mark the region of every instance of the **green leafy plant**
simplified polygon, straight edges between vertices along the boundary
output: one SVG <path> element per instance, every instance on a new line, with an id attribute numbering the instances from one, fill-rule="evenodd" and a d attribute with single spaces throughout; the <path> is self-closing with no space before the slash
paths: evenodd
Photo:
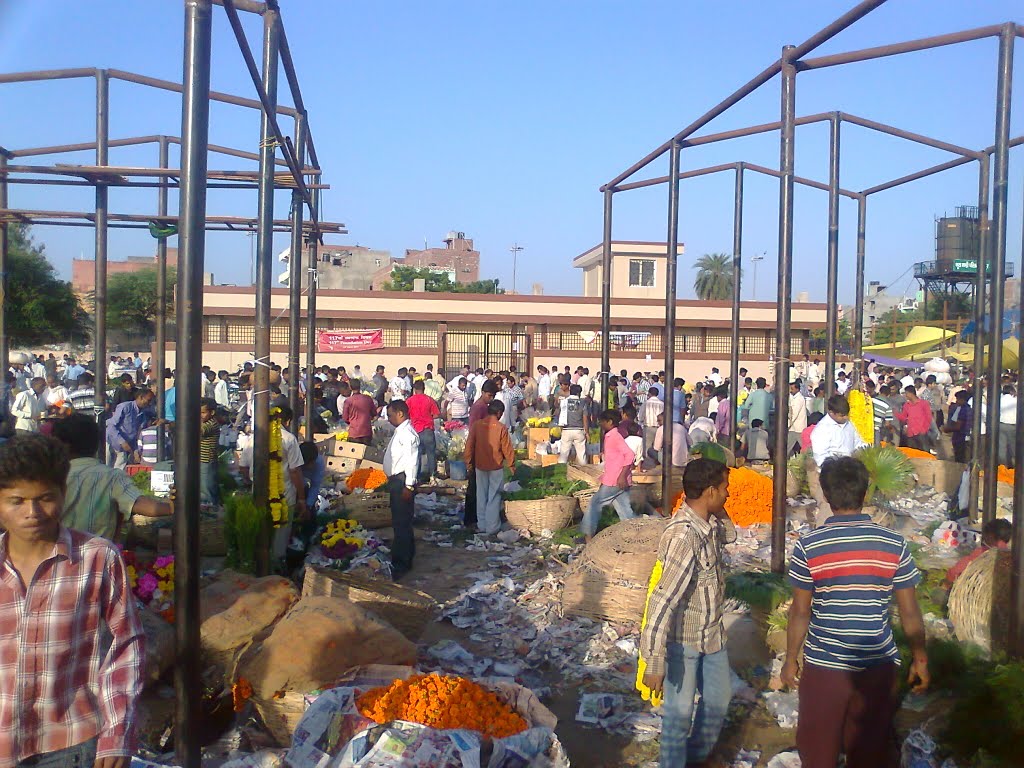
<path id="1" fill-rule="evenodd" d="M 762 571 L 736 571 L 726 575 L 726 597 L 741 601 L 753 608 L 767 612 L 772 611 L 792 596 L 792 590 L 783 575 Z"/>
<path id="2" fill-rule="evenodd" d="M 142 493 L 147 495 L 152 493 L 151 480 L 151 471 L 139 471 L 131 477 L 133 483 Z"/>
<path id="3" fill-rule="evenodd" d="M 897 449 L 891 446 L 877 446 L 865 448 L 854 455 L 867 467 L 870 480 L 865 502 L 869 504 L 877 497 L 891 499 L 909 490 L 914 484 L 914 469 L 909 459 Z"/>
<path id="4" fill-rule="evenodd" d="M 256 573 L 256 550 L 266 514 L 256 507 L 252 495 L 243 493 L 233 493 L 224 497 L 225 516 L 224 521 L 225 540 L 227 550 L 225 566 L 246 573 Z"/>
<path id="5" fill-rule="evenodd" d="M 809 496 L 809 487 L 806 464 L 806 454 L 799 454 L 790 458 L 787 464 L 788 471 L 792 474 L 796 481 L 799 493 Z"/>
<path id="6" fill-rule="evenodd" d="M 449 444 L 447 452 L 447 457 L 449 461 L 464 461 L 466 445 L 466 439 L 457 435 L 451 438 Z"/>

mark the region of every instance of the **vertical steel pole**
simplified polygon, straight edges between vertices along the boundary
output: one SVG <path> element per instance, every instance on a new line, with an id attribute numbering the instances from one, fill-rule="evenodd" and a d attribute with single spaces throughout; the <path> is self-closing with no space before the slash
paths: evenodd
<path id="1" fill-rule="evenodd" d="M 6 318 L 8 278 L 8 259 L 9 239 L 7 223 L 0 223 L 0 373 L 6 373 L 10 364 L 9 347 Z M 6 173 L 0 173 L 0 208 L 8 208 L 8 185 Z M 5 171 L 8 163 L 7 151 L 0 148 L 0 171 Z"/>
<path id="2" fill-rule="evenodd" d="M 866 236 L 866 210 L 867 198 L 864 194 L 857 197 L 858 205 L 858 217 L 856 247 L 856 261 L 855 312 L 853 334 L 854 332 L 853 347 L 855 360 L 853 370 L 858 383 L 865 368 L 862 356 L 864 325 L 863 321 Z"/>
<path id="3" fill-rule="evenodd" d="M 160 238 L 157 242 L 157 312 L 155 334 L 156 359 L 153 368 L 156 372 L 156 405 L 158 417 L 163 420 L 165 413 L 165 387 L 164 372 L 166 364 L 167 248 L 166 238 Z M 166 216 L 168 211 L 168 186 L 167 177 L 162 177 L 158 191 L 158 216 Z M 159 136 L 159 168 L 164 169 L 169 168 L 168 141 L 166 136 Z M 157 429 L 157 459 L 161 462 L 166 460 L 165 427 L 161 424 Z"/>
<path id="4" fill-rule="evenodd" d="M 730 388 L 729 399 L 731 410 L 732 437 L 730 450 L 735 450 L 737 439 L 736 423 L 739 383 L 739 349 L 741 310 L 742 244 L 744 163 L 740 162 L 736 166 L 734 200 L 732 313 L 730 369 Z"/>
<path id="5" fill-rule="evenodd" d="M 303 242 L 303 198 L 297 187 L 292 193 L 291 206 L 291 236 L 289 270 L 289 377 L 291 385 L 289 392 L 289 403 L 294 415 L 291 425 L 291 431 L 297 435 L 299 426 L 300 340 L 302 282 L 304 249 Z M 306 123 L 304 115 L 300 114 L 295 117 L 294 149 L 297 163 L 300 169 L 304 166 Z M 312 371 L 308 371 L 306 400 L 311 400 L 313 395 L 312 387 L 314 379 L 312 375 Z M 307 440 L 312 440 L 311 421 L 307 421 L 305 435 Z"/>
<path id="6" fill-rule="evenodd" d="M 989 263 L 988 245 L 990 168 L 990 158 L 986 153 L 979 161 L 979 184 L 978 197 L 979 219 L 979 246 L 975 294 L 974 319 L 975 328 L 974 343 L 974 379 L 972 407 L 971 452 L 969 491 L 970 495 L 968 513 L 971 521 L 976 522 L 979 516 L 978 499 L 980 488 L 980 468 L 983 462 L 981 437 L 983 421 L 981 404 L 983 399 L 983 381 L 982 361 L 984 356 L 985 336 L 983 332 Z"/>
<path id="7" fill-rule="evenodd" d="M 780 161 L 779 236 L 776 348 L 775 353 L 774 388 L 776 416 L 773 478 L 774 482 L 772 529 L 771 567 L 774 572 L 782 573 L 785 566 L 785 543 L 787 504 L 786 492 L 789 401 L 789 366 L 792 278 L 795 128 L 796 90 L 796 69 L 793 54 L 794 46 L 784 46 L 782 54 Z"/>
<path id="8" fill-rule="evenodd" d="M 1015 24 L 1009 23 L 1003 26 L 1000 36 L 997 81 L 992 201 L 992 285 L 990 302 L 989 367 L 989 395 L 987 403 L 987 438 L 982 515 L 985 522 L 996 518 L 999 412 L 1001 387 L 1007 220 L 1009 140 Z"/>
<path id="9" fill-rule="evenodd" d="M 604 218 L 603 225 L 601 311 L 601 344 L 603 383 L 601 388 L 602 404 L 602 410 L 607 407 L 608 399 L 608 386 L 611 373 L 610 352 L 611 348 L 610 331 L 612 252 L 612 226 L 613 198 L 614 190 L 610 188 L 604 191 Z"/>
<path id="10" fill-rule="evenodd" d="M 1013 488 L 1013 506 L 1015 522 L 1013 529 L 1011 549 L 1011 596 L 1009 652 L 1018 659 L 1024 657 L 1024 529 L 1019 510 L 1024 510 L 1024 471 L 1021 471 L 1020 457 L 1024 455 L 1024 430 L 1017 428 L 1015 435 L 1015 447 L 1018 469 L 1015 473 Z M 1024 400 L 1018 390 L 1017 407 L 1017 425 L 1024 424 Z M 1024 381 L 1024 362 L 1018 354 L 1018 385 Z M 1022 250 L 1020 274 L 1024 275 L 1024 247 Z"/>
<path id="11" fill-rule="evenodd" d="M 662 476 L 662 503 L 665 514 L 671 514 L 673 498 L 673 463 L 674 399 L 683 395 L 674 391 L 675 362 L 676 313 L 679 212 L 679 174 L 680 144 L 673 141 L 669 155 L 669 185 L 666 272 L 666 326 L 664 336 L 664 348 L 665 380 Z"/>
<path id="12" fill-rule="evenodd" d="M 317 329 L 316 306 L 319 233 L 314 231 L 310 233 L 309 248 L 309 254 L 307 274 L 308 285 L 307 302 L 307 337 L 306 366 L 308 371 L 314 371 L 316 362 L 317 342 Z M 305 411 L 306 424 L 312 424 L 313 408 L 312 399 L 307 395 Z M 320 212 L 320 189 L 313 191 L 315 218 L 319 222 Z"/>
<path id="13" fill-rule="evenodd" d="M 258 552 L 257 571 L 263 575 L 269 573 L 271 536 L 269 509 L 269 387 L 271 295 L 273 263 L 274 176 L 276 149 L 267 112 L 262 110 L 258 192 L 257 258 L 255 338 L 254 417 L 253 493 L 256 507 L 265 512 L 264 527 Z M 280 41 L 279 13 L 269 5 L 264 15 L 263 60 L 262 64 L 263 84 L 271 108 L 276 108 Z M 298 381 L 291 381 L 291 386 L 297 386 Z"/>
<path id="14" fill-rule="evenodd" d="M 833 112 L 830 117 L 830 144 L 827 255 L 827 316 L 825 373 L 826 399 L 835 393 L 836 352 L 838 333 L 838 271 L 839 249 L 839 220 L 840 154 L 841 120 L 839 112 Z"/>
<path id="15" fill-rule="evenodd" d="M 176 667 L 175 742 L 178 761 L 185 768 L 197 768 L 201 765 L 200 735 L 202 687 L 200 658 L 199 571 L 199 504 L 200 392 L 199 383 L 202 360 L 203 282 L 205 243 L 206 196 L 212 14 L 210 0 L 186 0 L 185 9 L 182 121 L 178 289 L 176 305 L 177 329 L 176 357 L 177 383 L 177 429 L 175 443 L 175 555 Z"/>
<path id="16" fill-rule="evenodd" d="M 95 267 L 94 312 L 95 411 L 99 416 L 106 412 L 106 396 L 107 348 L 106 333 L 107 291 L 108 197 L 108 187 L 101 181 L 97 181 L 95 191 Z M 99 68 L 96 72 L 96 165 L 105 167 L 108 163 L 109 119 L 109 78 L 107 70 Z M 99 457 L 102 461 L 106 454 L 106 441 L 101 428 L 100 433 Z"/>

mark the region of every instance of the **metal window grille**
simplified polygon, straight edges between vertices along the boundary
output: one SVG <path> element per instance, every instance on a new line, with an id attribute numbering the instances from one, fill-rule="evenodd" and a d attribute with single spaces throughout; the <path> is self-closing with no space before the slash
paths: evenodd
<path id="1" fill-rule="evenodd" d="M 205 322 L 205 342 L 215 344 L 224 343 L 224 330 L 221 322 L 217 319 L 207 319 Z"/>
<path id="2" fill-rule="evenodd" d="M 767 341 L 764 335 L 752 336 L 741 336 L 739 340 L 740 344 L 740 354 L 753 354 L 762 355 L 766 354 L 767 345 Z"/>
<path id="3" fill-rule="evenodd" d="M 438 337 L 436 328 L 407 328 L 406 339 L 407 346 L 412 347 L 437 348 L 438 344 Z"/>
<path id="4" fill-rule="evenodd" d="M 690 329 L 684 330 L 677 330 L 675 341 L 675 351 L 677 354 L 684 353 L 700 353 L 700 334 Z"/>
<path id="5" fill-rule="evenodd" d="M 712 354 L 717 354 L 726 355 L 731 354 L 731 334 L 726 332 L 714 331 L 709 331 L 706 340 L 706 352 Z"/>
<path id="6" fill-rule="evenodd" d="M 288 345 L 289 341 L 289 328 L 287 324 L 279 321 L 271 326 L 270 331 L 270 341 L 271 345 Z"/>
<path id="7" fill-rule="evenodd" d="M 238 345 L 254 345 L 255 341 L 255 329 L 253 324 L 237 321 L 229 321 L 227 325 L 227 343 Z"/>
<path id="8" fill-rule="evenodd" d="M 650 259 L 631 259 L 629 263 L 629 287 L 654 287 L 655 283 L 655 261 Z"/>

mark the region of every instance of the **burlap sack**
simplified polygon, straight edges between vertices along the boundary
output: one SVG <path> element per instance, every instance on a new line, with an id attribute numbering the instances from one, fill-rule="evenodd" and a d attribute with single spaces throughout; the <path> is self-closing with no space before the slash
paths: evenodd
<path id="1" fill-rule="evenodd" d="M 289 579 L 274 576 L 258 578 L 228 570 L 218 575 L 213 583 L 202 590 L 200 598 L 201 625 L 200 630 L 202 652 L 208 664 L 218 667 L 228 682 L 233 682 L 234 667 L 241 652 L 262 633 L 266 631 L 283 616 L 300 597 L 297 590 Z"/>
<path id="2" fill-rule="evenodd" d="M 145 680 L 146 684 L 157 681 L 163 674 L 174 663 L 176 642 L 174 627 L 147 607 L 141 605 L 138 611 L 145 637 L 144 649 L 145 653 Z"/>
<path id="3" fill-rule="evenodd" d="M 266 639 L 253 645 L 243 654 L 238 666 L 238 675 L 251 683 L 255 696 L 266 699 L 281 691 L 312 692 L 334 683 L 346 670 L 356 666 L 371 664 L 414 664 L 416 657 L 416 646 L 380 618 L 346 600 L 335 597 L 308 597 L 302 599 L 279 621 Z"/>

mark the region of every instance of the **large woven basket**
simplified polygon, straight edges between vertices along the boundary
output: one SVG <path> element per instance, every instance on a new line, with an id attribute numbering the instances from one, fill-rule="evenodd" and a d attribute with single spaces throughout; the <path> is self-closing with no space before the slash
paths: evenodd
<path id="1" fill-rule="evenodd" d="M 343 512 L 347 518 L 355 520 L 367 529 L 389 528 L 392 524 L 392 518 L 390 506 L 390 494 L 376 492 L 345 497 Z"/>
<path id="2" fill-rule="evenodd" d="M 390 582 L 359 577 L 346 573 L 311 566 L 306 568 L 301 597 L 320 596 L 331 596 L 346 599 L 355 604 L 378 615 L 413 642 L 418 641 L 435 612 L 436 604 L 433 598 L 423 592 Z"/>
<path id="3" fill-rule="evenodd" d="M 592 486 L 586 489 L 577 491 L 571 494 L 577 501 L 579 508 L 581 514 L 585 513 L 590 504 L 591 500 L 598 490 L 598 486 Z"/>
<path id="4" fill-rule="evenodd" d="M 992 550 L 973 561 L 955 581 L 950 593 L 948 605 L 949 617 L 953 624 L 956 636 L 960 641 L 973 643 L 993 652 L 1006 650 L 1009 632 L 1011 557 L 1008 551 Z"/>
<path id="5" fill-rule="evenodd" d="M 132 515 L 128 539 L 129 543 L 139 544 L 156 549 L 158 537 L 158 531 L 165 528 L 173 531 L 173 518 L 163 517 L 156 518 L 139 515 Z M 218 557 L 226 555 L 227 551 L 223 519 L 200 519 L 200 552 L 201 556 Z"/>
<path id="6" fill-rule="evenodd" d="M 645 516 L 617 523 L 599 532 L 587 546 L 585 552 L 588 561 L 614 581 L 620 579 L 646 587 L 657 557 L 659 541 L 669 522 L 668 518 Z"/>
<path id="7" fill-rule="evenodd" d="M 561 596 L 563 613 L 603 621 L 639 623 L 646 603 L 647 586 L 646 581 L 642 584 L 616 580 L 605 573 L 585 555 L 575 562 L 565 577 Z"/>
<path id="8" fill-rule="evenodd" d="M 284 691 L 271 699 L 263 699 L 255 695 L 252 700 L 265 726 L 280 746 L 287 747 L 291 745 L 293 735 L 303 715 L 308 707 L 304 694 L 292 691 Z"/>
<path id="9" fill-rule="evenodd" d="M 504 501 L 506 520 L 515 528 L 528 531 L 532 534 L 539 534 L 544 530 L 557 531 L 568 527 L 573 521 L 579 509 L 577 499 L 572 496 L 553 496 L 538 500 Z"/>

